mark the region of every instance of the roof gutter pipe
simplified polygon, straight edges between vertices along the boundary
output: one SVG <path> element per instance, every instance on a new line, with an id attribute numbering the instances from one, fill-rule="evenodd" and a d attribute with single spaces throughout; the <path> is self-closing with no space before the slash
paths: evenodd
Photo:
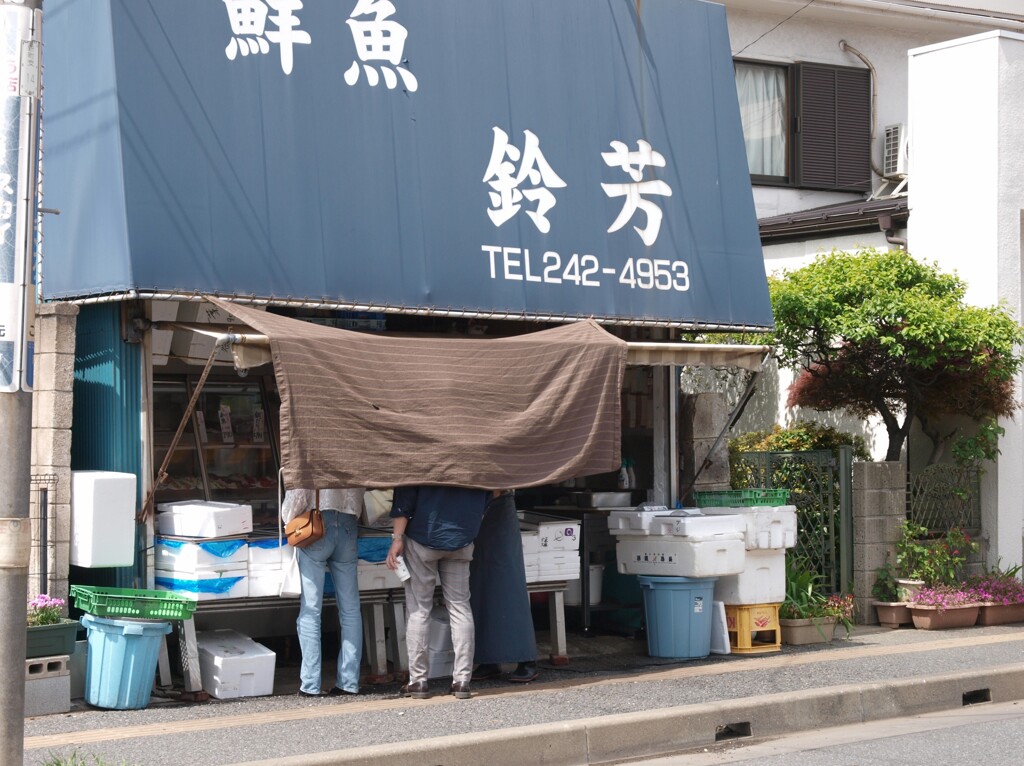
<path id="1" fill-rule="evenodd" d="M 1020 32 L 1024 32 L 1024 15 L 1012 14 L 981 13 L 978 9 L 949 6 L 950 10 L 919 5 L 891 2 L 884 0 L 817 0 L 817 5 L 856 9 L 879 13 L 890 13 L 894 15 L 913 16 L 948 22 L 979 26 L 988 29 L 1003 29 Z"/>

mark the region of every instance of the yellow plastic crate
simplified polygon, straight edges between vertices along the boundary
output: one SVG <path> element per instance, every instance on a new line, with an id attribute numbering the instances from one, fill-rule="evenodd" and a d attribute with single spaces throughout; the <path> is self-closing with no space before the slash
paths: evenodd
<path id="1" fill-rule="evenodd" d="M 740 654 L 749 654 L 781 651 L 781 633 L 779 619 L 779 603 L 748 605 L 725 605 L 726 621 L 731 651 Z"/>

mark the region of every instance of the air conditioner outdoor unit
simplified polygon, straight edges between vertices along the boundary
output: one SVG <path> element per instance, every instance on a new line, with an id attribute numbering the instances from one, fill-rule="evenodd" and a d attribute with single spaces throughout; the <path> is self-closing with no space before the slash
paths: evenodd
<path id="1" fill-rule="evenodd" d="M 908 171 L 908 140 L 906 127 L 903 123 L 886 126 L 884 136 L 883 167 L 883 175 L 887 178 L 905 178 Z"/>

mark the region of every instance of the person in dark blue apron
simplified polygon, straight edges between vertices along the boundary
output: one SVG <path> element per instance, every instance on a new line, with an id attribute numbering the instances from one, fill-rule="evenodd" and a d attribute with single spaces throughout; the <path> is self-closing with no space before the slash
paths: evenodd
<path id="1" fill-rule="evenodd" d="M 517 666 L 507 679 L 513 682 L 526 683 L 538 677 L 536 640 L 527 586 L 521 534 L 513 492 L 508 490 L 495 492 L 487 507 L 475 544 L 474 556 L 470 566 L 470 599 L 476 632 L 473 680 L 496 678 L 502 674 L 501 664 L 516 662 Z"/>

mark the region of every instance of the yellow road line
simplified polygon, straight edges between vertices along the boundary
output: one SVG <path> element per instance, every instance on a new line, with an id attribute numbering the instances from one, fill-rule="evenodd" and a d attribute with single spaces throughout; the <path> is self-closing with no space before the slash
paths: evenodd
<path id="1" fill-rule="evenodd" d="M 521 688 L 505 688 L 489 689 L 475 693 L 475 697 L 509 696 L 523 694 L 541 694 L 562 691 L 568 688 L 582 688 L 633 682 L 637 680 L 674 680 L 739 672 L 803 666 L 824 662 L 838 662 L 884 655 L 908 654 L 973 646 L 991 645 L 1024 640 L 1024 632 L 987 636 L 974 636 L 927 641 L 898 646 L 862 646 L 788 655 L 780 654 L 760 655 L 709 665 L 675 668 L 622 675 L 611 678 L 571 679 L 548 683 L 525 685 Z M 427 705 L 458 703 L 450 696 L 440 693 L 428 700 L 395 699 L 337 704 L 314 704 L 306 707 L 246 714 L 206 717 L 126 727 L 93 729 L 59 734 L 28 737 L 23 744 L 26 750 L 84 745 L 99 742 L 151 737 L 342 716 L 359 713 L 418 708 Z"/>

